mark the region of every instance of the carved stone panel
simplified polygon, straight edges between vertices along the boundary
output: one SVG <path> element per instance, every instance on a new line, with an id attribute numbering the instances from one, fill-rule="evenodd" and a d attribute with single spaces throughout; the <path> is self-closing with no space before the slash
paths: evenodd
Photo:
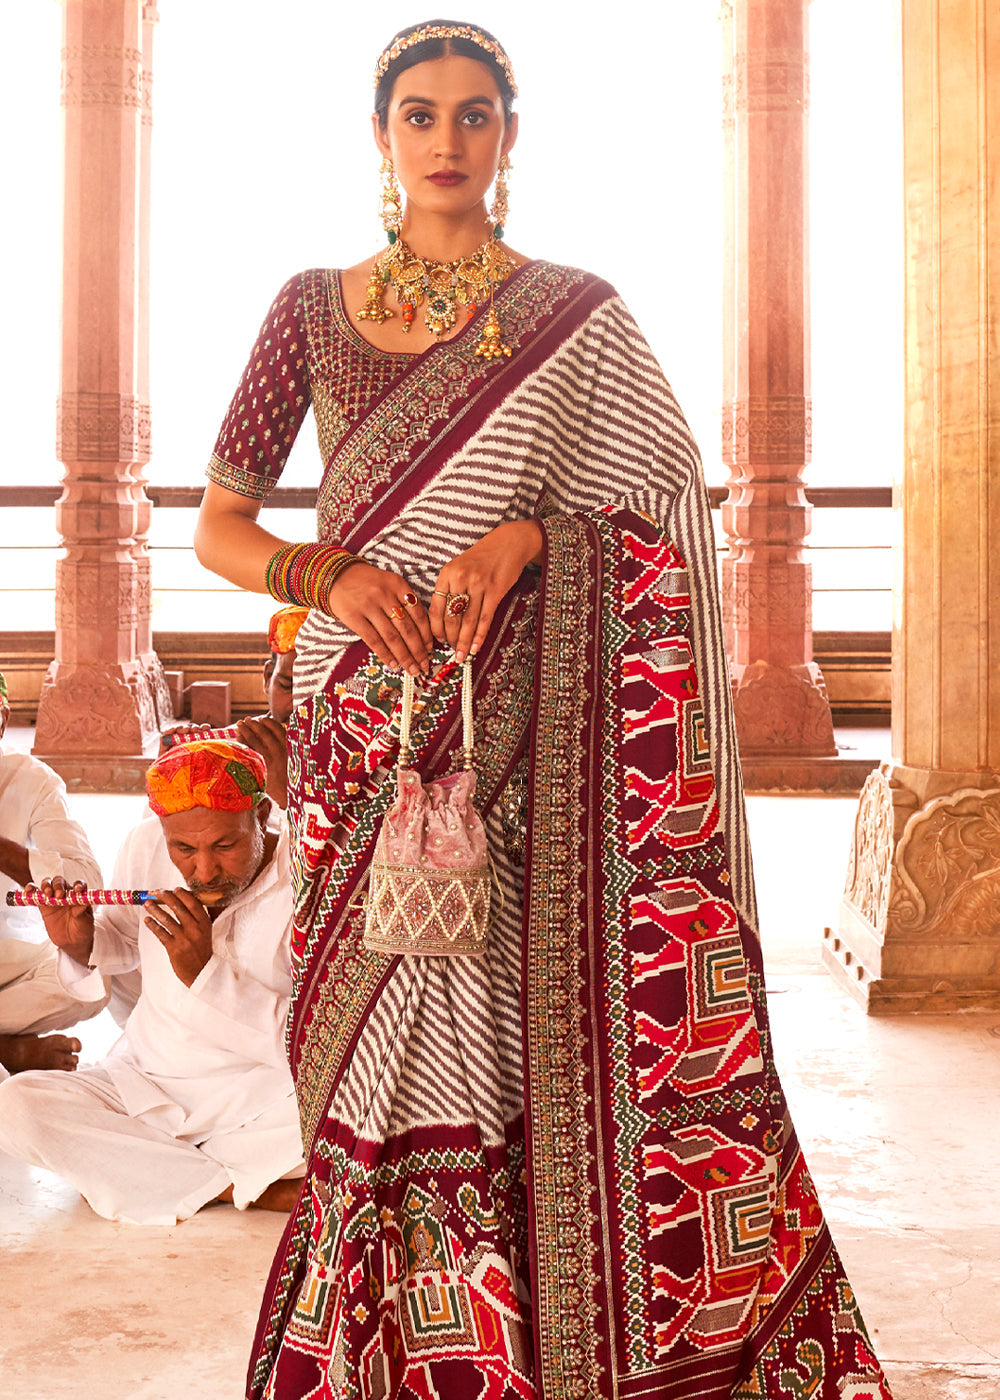
<path id="1" fill-rule="evenodd" d="M 990 789 L 965 789 L 931 801 L 908 820 L 895 855 L 896 876 L 889 905 L 887 933 L 932 938 L 939 936 L 976 938 L 1000 934 L 1000 788 Z"/>
<path id="2" fill-rule="evenodd" d="M 747 667 L 734 680 L 734 706 L 740 753 L 755 755 L 793 755 L 833 756 L 837 753 L 828 698 L 819 668 L 813 665 L 793 669 L 758 663 Z"/>
<path id="3" fill-rule="evenodd" d="M 157 732 L 155 707 L 147 676 L 136 663 L 113 666 L 89 665 L 64 666 L 53 662 L 40 696 L 34 748 L 35 753 L 100 754 L 139 754 Z"/>
<path id="4" fill-rule="evenodd" d="M 57 402 L 57 456 L 61 462 L 148 462 L 151 454 L 151 417 L 149 404 L 130 394 L 91 392 L 61 394 Z"/>
<path id="5" fill-rule="evenodd" d="M 884 932 L 889 903 L 893 848 L 893 800 L 890 785 L 883 773 L 875 771 L 868 778 L 860 795 L 848 865 L 844 896 L 880 936 Z"/>
<path id="6" fill-rule="evenodd" d="M 62 49 L 62 83 L 61 100 L 64 106 L 115 106 L 142 109 L 142 54 L 138 49 L 114 44 L 74 44 Z"/>

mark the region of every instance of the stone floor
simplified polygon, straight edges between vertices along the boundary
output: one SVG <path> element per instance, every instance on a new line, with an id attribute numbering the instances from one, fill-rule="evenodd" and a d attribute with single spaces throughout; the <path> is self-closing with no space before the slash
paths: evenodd
<path id="1" fill-rule="evenodd" d="M 855 806 L 854 799 L 756 798 L 750 807 L 776 1052 L 790 1104 L 833 1230 L 898 1400 L 985 1400 L 1000 1396 L 1000 1198 L 988 1185 L 997 1156 L 1000 1077 L 1000 1012 L 926 1018 L 867 1019 L 820 967 L 821 928 L 834 917 Z M 257 1304 L 282 1221 L 278 1217 L 217 1206 L 170 1230 L 102 1222 L 64 1183 L 0 1155 L 0 1230 L 4 1243 L 0 1329 L 0 1394 L 24 1400 L 239 1400 Z M 141 799 L 81 796 L 72 800 L 107 871 L 120 835 L 142 810 Z M 100 1020 L 83 1028 L 87 1054 L 99 1056 L 108 1042 L 109 1027 Z"/>

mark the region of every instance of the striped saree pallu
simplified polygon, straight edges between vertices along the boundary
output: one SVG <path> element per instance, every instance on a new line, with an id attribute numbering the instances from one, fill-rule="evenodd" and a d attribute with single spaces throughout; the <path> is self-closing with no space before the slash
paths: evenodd
<path id="1" fill-rule="evenodd" d="M 249 1396 L 489 1400 L 631 1397 L 882 1397 L 888 1395 L 795 1140 L 771 1058 L 705 492 L 686 426 L 647 348 L 609 287 L 574 271 L 531 263 L 506 284 L 496 306 L 516 353 L 503 365 L 479 366 L 464 335 L 423 356 L 338 448 L 320 491 L 324 531 L 359 553 L 398 517 L 465 472 L 473 495 L 487 463 L 517 458 L 544 527 L 544 561 L 507 598 L 475 663 L 478 795 L 505 894 L 486 959 L 387 958 L 364 950 L 362 897 L 380 818 L 394 797 L 400 682 L 356 644 L 342 653 L 290 726 L 290 809 L 296 849 L 295 994 L 288 1038 L 308 1158 L 307 1177 L 272 1268 L 250 1366 Z M 412 764 L 427 778 L 457 767 L 461 736 L 457 669 L 441 654 L 415 717 Z M 502 818 L 518 776 L 528 775 L 524 869 L 502 856 Z"/>

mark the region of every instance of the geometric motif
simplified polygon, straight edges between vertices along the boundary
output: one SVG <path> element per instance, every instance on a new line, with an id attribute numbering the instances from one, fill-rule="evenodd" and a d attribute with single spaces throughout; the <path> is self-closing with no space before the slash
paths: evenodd
<path id="1" fill-rule="evenodd" d="M 696 1018 L 702 1020 L 729 1013 L 738 1008 L 745 1009 L 749 1007 L 747 968 L 738 936 L 734 933 L 724 937 L 701 941 L 693 948 L 693 988 L 696 1005 Z"/>
<path id="2" fill-rule="evenodd" d="M 717 1269 L 724 1270 L 766 1256 L 770 1237 L 771 1200 L 766 1184 L 757 1187 L 749 1186 L 721 1189 L 710 1194 L 713 1223 L 713 1236 L 716 1248 L 715 1260 Z"/>

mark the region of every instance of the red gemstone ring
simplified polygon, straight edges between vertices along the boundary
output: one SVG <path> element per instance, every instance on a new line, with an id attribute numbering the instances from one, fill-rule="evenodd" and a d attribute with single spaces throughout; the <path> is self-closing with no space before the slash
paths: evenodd
<path id="1" fill-rule="evenodd" d="M 446 610 L 449 615 L 455 617 L 462 616 L 470 605 L 470 597 L 468 593 L 463 592 L 452 595 L 447 605 Z"/>
<path id="2" fill-rule="evenodd" d="M 411 592 L 407 592 L 402 597 L 400 601 L 405 608 L 409 608 L 414 606 L 417 604 L 418 600 L 415 594 Z"/>
<path id="3" fill-rule="evenodd" d="M 404 609 L 395 605 L 389 610 L 389 615 L 395 619 L 402 619 L 405 615 Z"/>

